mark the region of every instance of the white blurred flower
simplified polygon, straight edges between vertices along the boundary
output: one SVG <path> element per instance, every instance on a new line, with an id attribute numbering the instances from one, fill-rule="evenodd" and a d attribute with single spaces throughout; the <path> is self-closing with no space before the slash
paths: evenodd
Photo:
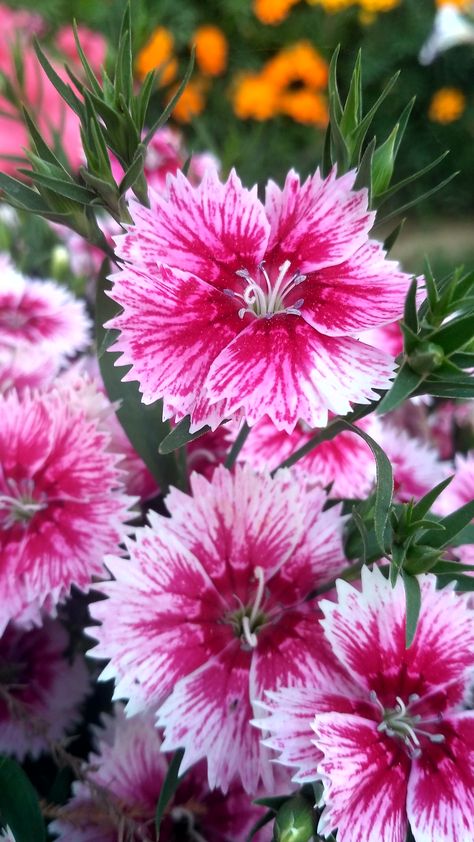
<path id="1" fill-rule="evenodd" d="M 469 18 L 460 13 L 459 9 L 454 4 L 447 4 L 440 7 L 436 14 L 432 31 L 419 53 L 419 62 L 424 65 L 431 64 L 439 54 L 457 45 L 465 43 L 474 43 L 474 25 Z M 474 4 L 470 4 L 473 12 L 474 12 Z"/>

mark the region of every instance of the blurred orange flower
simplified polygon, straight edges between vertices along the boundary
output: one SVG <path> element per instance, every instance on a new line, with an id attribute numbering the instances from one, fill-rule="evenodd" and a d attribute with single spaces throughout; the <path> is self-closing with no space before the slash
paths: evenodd
<path id="1" fill-rule="evenodd" d="M 217 26 L 211 25 L 203 25 L 196 30 L 192 39 L 195 45 L 196 51 L 196 62 L 200 70 L 204 75 L 211 76 L 217 76 L 224 72 L 227 66 L 228 50 L 228 45 L 227 40 L 224 34 Z"/>
<path id="2" fill-rule="evenodd" d="M 202 113 L 204 109 L 206 100 L 205 101 L 206 86 L 204 80 L 198 78 L 193 80 L 189 81 L 172 112 L 174 119 L 182 123 L 188 123 L 196 116 Z M 172 98 L 179 86 L 174 86 L 170 91 L 168 97 L 169 102 Z"/>
<path id="3" fill-rule="evenodd" d="M 272 25 L 280 23 L 287 17 L 292 6 L 296 4 L 299 0 L 254 0 L 253 5 L 253 10 L 255 15 L 262 23 Z"/>
<path id="4" fill-rule="evenodd" d="M 326 63 L 309 41 L 300 41 L 283 49 L 265 65 L 263 72 L 267 79 L 271 80 L 274 85 L 282 90 L 294 85 L 303 85 L 312 88 L 325 88 L 328 78 L 328 67 Z"/>
<path id="5" fill-rule="evenodd" d="M 273 83 L 261 73 L 247 73 L 240 76 L 235 85 L 232 97 L 234 112 L 241 119 L 253 119 L 261 121 L 267 120 L 277 115 L 277 107 L 278 91 Z"/>
<path id="6" fill-rule="evenodd" d="M 463 93 L 459 89 L 450 87 L 444 87 L 435 92 L 433 96 L 429 107 L 428 116 L 431 121 L 443 124 L 448 124 L 457 120 L 461 117 L 465 110 L 466 106 L 466 99 Z"/>
<path id="7" fill-rule="evenodd" d="M 321 128 L 325 128 L 329 120 L 328 107 L 325 98 L 319 93 L 315 91 L 307 89 L 296 90 L 285 93 L 280 97 L 279 104 L 280 111 L 294 119 L 296 121 L 305 124 L 315 125 Z"/>
<path id="8" fill-rule="evenodd" d="M 173 56 L 174 42 L 174 38 L 171 32 L 163 27 L 158 27 L 152 34 L 149 40 L 139 52 L 136 63 L 136 69 L 140 78 L 144 78 L 148 72 L 156 68 L 159 70 L 159 84 L 166 85 L 172 82 L 176 77 L 178 69 L 178 64 L 177 59 Z"/>

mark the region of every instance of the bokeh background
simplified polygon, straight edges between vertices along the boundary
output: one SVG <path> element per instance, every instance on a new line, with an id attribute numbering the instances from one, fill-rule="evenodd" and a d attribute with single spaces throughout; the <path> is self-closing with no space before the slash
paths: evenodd
<path id="1" fill-rule="evenodd" d="M 171 120 L 183 130 L 190 151 L 210 150 L 221 160 L 223 173 L 236 166 L 245 183 L 264 182 L 270 177 L 280 181 L 291 166 L 304 175 L 314 170 L 319 162 L 327 119 L 327 69 L 333 50 L 340 43 L 339 76 L 342 90 L 346 90 L 358 49 L 362 50 L 365 94 L 368 107 L 376 100 L 384 85 L 397 70 L 402 71 L 398 82 L 375 120 L 377 139 L 384 140 L 408 101 L 417 96 L 399 158 L 397 175 L 402 178 L 422 168 L 448 148 L 451 154 L 422 179 L 407 187 L 402 198 L 406 201 L 433 187 L 456 170 L 461 172 L 449 185 L 412 211 L 395 251 L 414 272 L 422 267 L 424 252 L 429 252 L 432 263 L 443 272 L 455 263 L 473 263 L 474 255 L 473 219 L 474 215 L 474 36 L 474 18 L 469 18 L 472 5 L 464 0 L 446 4 L 436 0 L 177 0 L 132 0 L 137 79 L 153 66 L 161 67 L 160 79 L 154 94 L 153 107 L 158 114 L 174 92 L 188 65 L 191 43 L 197 44 L 196 63 L 192 78 Z M 14 9 L 25 8 L 40 14 L 44 21 L 41 37 L 54 52 L 56 33 L 75 16 L 78 22 L 106 36 L 109 58 L 113 57 L 123 5 L 116 0 L 15 0 Z M 420 51 L 429 39 L 442 6 L 462 13 L 467 29 L 459 44 L 437 54 L 429 64 L 420 62 Z"/>

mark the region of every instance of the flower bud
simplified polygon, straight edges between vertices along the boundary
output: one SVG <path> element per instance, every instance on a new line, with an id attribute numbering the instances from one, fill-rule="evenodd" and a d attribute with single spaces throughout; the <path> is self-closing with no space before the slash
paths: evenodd
<path id="1" fill-rule="evenodd" d="M 434 343 L 428 342 L 422 342 L 413 353 L 408 356 L 408 362 L 411 368 L 418 374 L 429 374 L 441 366 L 444 360 L 444 351 L 442 347 Z"/>
<path id="2" fill-rule="evenodd" d="M 308 842 L 313 836 L 315 832 L 313 809 L 308 801 L 299 794 L 293 798 L 289 799 L 279 810 L 275 819 L 274 832 L 274 836 L 275 842 Z"/>

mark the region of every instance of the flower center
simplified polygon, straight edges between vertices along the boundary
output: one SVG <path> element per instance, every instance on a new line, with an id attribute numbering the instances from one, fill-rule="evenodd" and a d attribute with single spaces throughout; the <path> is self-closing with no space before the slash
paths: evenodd
<path id="1" fill-rule="evenodd" d="M 378 726 L 378 730 L 388 736 L 402 741 L 410 757 L 415 758 L 420 756 L 422 752 L 420 737 L 424 737 L 432 743 L 442 743 L 445 739 L 444 735 L 426 730 L 424 726 L 439 722 L 439 719 L 423 719 L 422 715 L 410 713 L 410 706 L 420 701 L 420 697 L 416 694 L 410 695 L 408 707 L 400 697 L 396 697 L 397 705 L 393 708 L 384 708 L 373 691 L 370 695 L 371 699 L 378 707 L 382 715 L 382 720 Z"/>
<path id="2" fill-rule="evenodd" d="M 261 609 L 265 589 L 264 570 L 258 565 L 253 572 L 257 581 L 257 586 L 253 604 L 248 607 L 241 606 L 239 610 L 230 614 L 228 620 L 233 627 L 236 634 L 240 639 L 245 649 L 252 649 L 256 647 L 258 643 L 257 632 L 265 621 L 265 616 Z"/>
<path id="3" fill-rule="evenodd" d="M 304 303 L 304 299 L 300 298 L 288 306 L 285 300 L 299 284 L 306 280 L 306 276 L 297 271 L 290 276 L 287 274 L 290 267 L 290 261 L 285 261 L 279 268 L 279 273 L 273 284 L 262 260 L 258 266 L 259 276 L 257 280 L 252 277 L 247 269 L 237 270 L 236 275 L 244 281 L 246 286 L 242 294 L 229 289 L 223 290 L 227 294 L 243 303 L 239 310 L 239 317 L 243 318 L 246 312 L 259 318 L 270 318 L 275 315 L 283 313 L 301 316 L 300 309 Z"/>
<path id="4" fill-rule="evenodd" d="M 40 497 L 34 495 L 34 481 L 30 478 L 18 481 L 8 477 L 6 483 L 11 494 L 0 494 L 0 529 L 7 530 L 11 528 L 16 524 L 22 524 L 25 528 L 37 512 L 44 510 L 47 506 L 47 501 L 44 495 Z"/>

